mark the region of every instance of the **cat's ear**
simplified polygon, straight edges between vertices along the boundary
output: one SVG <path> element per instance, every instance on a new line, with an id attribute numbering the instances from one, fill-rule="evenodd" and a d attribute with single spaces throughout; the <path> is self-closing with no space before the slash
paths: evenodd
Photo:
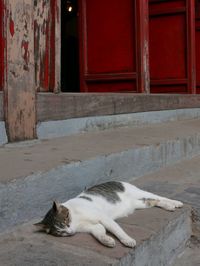
<path id="1" fill-rule="evenodd" d="M 55 202 L 54 200 L 53 205 L 52 207 L 55 212 L 59 212 L 60 208 L 60 204 L 56 201 Z"/>

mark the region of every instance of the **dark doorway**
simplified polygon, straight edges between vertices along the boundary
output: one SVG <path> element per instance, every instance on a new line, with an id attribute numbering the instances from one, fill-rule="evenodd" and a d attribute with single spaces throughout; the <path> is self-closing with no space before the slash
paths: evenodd
<path id="1" fill-rule="evenodd" d="M 61 3 L 61 92 L 80 92 L 79 62 L 79 49 L 78 26 L 78 0 L 62 0 Z"/>

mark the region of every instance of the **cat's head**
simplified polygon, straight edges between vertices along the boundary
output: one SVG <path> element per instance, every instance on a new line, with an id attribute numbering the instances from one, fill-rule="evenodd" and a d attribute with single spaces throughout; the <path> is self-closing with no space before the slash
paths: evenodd
<path id="1" fill-rule="evenodd" d="M 74 231 L 71 226 L 71 217 L 69 209 L 61 205 L 57 202 L 53 202 L 53 206 L 52 207 L 47 213 L 44 218 L 41 222 L 34 224 L 40 229 L 38 230 L 43 231 L 49 234 L 51 234 L 57 236 L 69 236 L 74 234 Z"/>

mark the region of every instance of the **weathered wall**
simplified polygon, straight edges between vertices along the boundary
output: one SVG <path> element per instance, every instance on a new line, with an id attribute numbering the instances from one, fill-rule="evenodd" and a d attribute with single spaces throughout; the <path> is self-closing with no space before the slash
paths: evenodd
<path id="1" fill-rule="evenodd" d="M 2 0 L 0 0 L 0 91 L 4 90 L 3 89 L 4 75 L 4 47 L 5 43 L 4 38 L 4 1 Z"/>
<path id="2" fill-rule="evenodd" d="M 35 96 L 34 73 L 34 50 L 33 17 L 33 0 L 16 0 L 18 1 L 8 0 L 6 8 L 7 16 L 7 23 L 6 27 L 7 31 L 7 63 L 5 93 L 4 99 L 6 122 L 9 141 L 15 141 L 36 138 L 35 129 L 35 122 L 36 118 L 35 111 Z"/>
<path id="3" fill-rule="evenodd" d="M 60 57 L 59 56 L 59 51 L 56 55 L 56 50 L 57 44 L 56 35 L 58 31 L 56 25 L 59 24 L 59 7 L 57 2 L 60 2 L 56 0 L 34 0 L 34 29 L 35 65 L 35 80 L 36 86 L 38 91 L 46 91 L 53 92 L 59 87 L 58 80 L 55 68 L 56 62 L 56 56 Z"/>

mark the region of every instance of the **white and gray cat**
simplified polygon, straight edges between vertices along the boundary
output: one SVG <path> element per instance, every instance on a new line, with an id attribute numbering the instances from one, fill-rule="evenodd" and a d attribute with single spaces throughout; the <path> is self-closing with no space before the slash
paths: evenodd
<path id="1" fill-rule="evenodd" d="M 169 211 L 172 211 L 183 206 L 182 202 L 169 199 L 144 191 L 128 183 L 122 182 L 117 182 L 113 181 L 94 186 L 82 192 L 80 195 L 61 204 L 54 202 L 52 207 L 41 222 L 36 224 L 40 229 L 50 234 L 57 236 L 71 236 L 78 232 L 86 232 L 91 234 L 100 242 L 104 245 L 110 247 L 115 247 L 115 240 L 110 236 L 106 234 L 106 231 L 110 232 L 119 239 L 121 243 L 128 247 L 133 247 L 136 245 L 136 241 L 127 234 L 114 220 L 120 218 L 127 216 L 135 211 L 135 209 L 143 209 L 156 206 Z"/>

